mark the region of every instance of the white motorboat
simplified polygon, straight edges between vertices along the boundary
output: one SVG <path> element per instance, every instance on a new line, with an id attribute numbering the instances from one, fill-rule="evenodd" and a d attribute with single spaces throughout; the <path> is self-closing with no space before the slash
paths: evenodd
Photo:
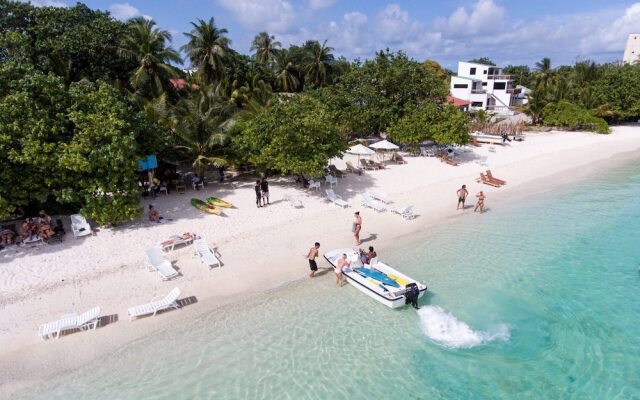
<path id="1" fill-rule="evenodd" d="M 391 308 L 398 308 L 408 304 L 413 304 L 417 309 L 417 299 L 423 296 L 427 289 L 426 285 L 401 273 L 395 269 L 375 259 L 371 261 L 371 265 L 363 265 L 358 251 L 348 248 L 343 248 L 330 251 L 324 254 L 325 259 L 336 269 L 340 258 L 345 254 L 350 262 L 348 267 L 343 268 L 343 276 L 346 281 L 365 294 Z"/>

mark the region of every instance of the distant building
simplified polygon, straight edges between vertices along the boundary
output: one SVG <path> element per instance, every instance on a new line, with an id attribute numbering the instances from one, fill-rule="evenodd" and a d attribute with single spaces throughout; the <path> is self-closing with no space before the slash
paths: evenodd
<path id="1" fill-rule="evenodd" d="M 522 93 L 522 89 L 515 86 L 514 81 L 514 76 L 510 75 L 504 75 L 499 67 L 467 62 L 459 62 L 458 67 L 457 76 L 451 76 L 450 92 L 451 96 L 455 98 L 470 102 L 470 110 L 483 110 L 490 111 L 501 114 L 512 114 L 512 107 L 521 105 L 526 103 L 526 99 Z"/>
<path id="2" fill-rule="evenodd" d="M 632 64 L 640 59 L 640 34 L 629 34 L 628 38 L 624 53 L 623 59 L 623 63 L 628 64 Z"/>

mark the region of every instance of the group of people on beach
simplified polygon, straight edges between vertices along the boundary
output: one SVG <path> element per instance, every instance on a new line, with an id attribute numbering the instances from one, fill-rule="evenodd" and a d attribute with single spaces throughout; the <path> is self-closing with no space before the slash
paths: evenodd
<path id="1" fill-rule="evenodd" d="M 457 196 L 458 198 L 458 202 L 456 210 L 460 209 L 465 210 L 465 201 L 469 194 L 468 190 L 466 189 L 466 185 L 462 185 L 462 187 L 456 191 Z M 481 190 L 476 196 L 477 199 L 475 209 L 474 207 L 474 212 L 478 212 L 482 213 L 484 209 L 485 194 Z"/>
<path id="2" fill-rule="evenodd" d="M 17 244 L 24 245 L 28 242 L 40 239 L 46 242 L 57 234 L 65 230 L 61 227 L 54 227 L 52 219 L 44 210 L 41 210 L 36 218 L 26 218 L 21 224 L 17 235 L 15 231 L 8 226 L 3 227 L 0 233 L 0 245 L 5 247 L 16 243 L 16 235 L 18 239 Z"/>
<path id="3" fill-rule="evenodd" d="M 258 208 L 265 207 L 270 204 L 269 199 L 269 185 L 267 180 L 264 174 L 261 179 L 257 180 L 254 188 L 256 196 L 256 204 Z"/>

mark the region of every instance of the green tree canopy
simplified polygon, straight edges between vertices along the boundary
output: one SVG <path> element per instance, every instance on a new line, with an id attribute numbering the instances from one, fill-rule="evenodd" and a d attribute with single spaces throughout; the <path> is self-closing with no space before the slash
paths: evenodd
<path id="1" fill-rule="evenodd" d="M 594 131 L 600 133 L 609 133 L 608 125 L 604 119 L 594 116 L 587 110 L 566 100 L 563 100 L 557 103 L 550 103 L 545 106 L 542 112 L 542 116 L 545 124 L 555 126 L 563 127 L 575 130 L 575 129 Z"/>
<path id="2" fill-rule="evenodd" d="M 491 66 L 496 66 L 496 63 L 495 63 L 490 59 L 487 57 L 479 57 L 481 58 L 477 58 L 467 61 L 470 63 L 474 63 L 486 65 Z"/>
<path id="3" fill-rule="evenodd" d="M 338 132 L 326 107 L 319 101 L 305 94 L 299 94 L 287 101 L 279 101 L 270 109 L 241 124 L 240 133 L 232 139 L 236 154 L 243 154 L 246 160 L 257 167 L 259 171 L 275 170 L 282 174 L 291 174 L 311 176 L 321 175 L 330 158 L 340 156 L 347 147 L 346 139 Z"/>
<path id="4" fill-rule="evenodd" d="M 464 144 L 469 143 L 470 139 L 469 134 L 469 116 L 452 105 L 440 105 L 430 102 L 423 102 L 416 107 L 410 106 L 404 116 L 394 124 L 390 126 L 388 131 L 390 138 L 399 143 L 409 145 L 414 151 L 418 149 L 419 144 L 427 140 L 432 140 L 438 144 Z"/>

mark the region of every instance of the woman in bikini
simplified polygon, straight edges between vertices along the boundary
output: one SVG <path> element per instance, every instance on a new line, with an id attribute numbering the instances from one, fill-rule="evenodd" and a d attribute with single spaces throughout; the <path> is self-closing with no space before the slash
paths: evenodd
<path id="1" fill-rule="evenodd" d="M 361 228 L 362 224 L 362 219 L 359 214 L 359 211 L 358 211 L 354 213 L 354 216 L 353 231 L 356 242 L 356 246 L 361 244 L 359 235 L 360 235 Z"/>
<path id="2" fill-rule="evenodd" d="M 477 212 L 479 208 L 481 213 L 483 212 L 485 196 L 482 190 L 476 196 L 478 199 L 476 205 L 474 209 L 474 212 Z"/>

